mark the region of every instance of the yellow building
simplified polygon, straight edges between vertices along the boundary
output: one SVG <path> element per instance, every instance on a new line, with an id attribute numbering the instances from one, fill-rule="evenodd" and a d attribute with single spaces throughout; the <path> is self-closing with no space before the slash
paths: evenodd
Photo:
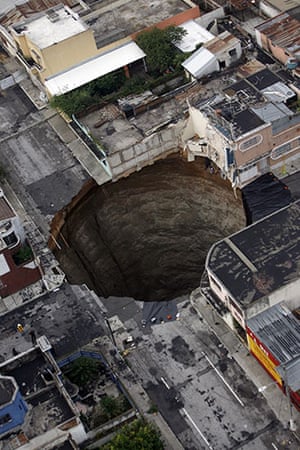
<path id="1" fill-rule="evenodd" d="M 27 61 L 31 67 L 32 74 L 38 77 L 40 81 L 44 84 L 45 79 L 52 76 L 80 63 L 84 60 L 94 57 L 97 53 L 97 47 L 95 41 L 93 32 L 69 7 L 65 6 L 59 5 L 35 17 L 14 25 L 11 28 L 11 32 L 18 48 L 19 55 Z"/>

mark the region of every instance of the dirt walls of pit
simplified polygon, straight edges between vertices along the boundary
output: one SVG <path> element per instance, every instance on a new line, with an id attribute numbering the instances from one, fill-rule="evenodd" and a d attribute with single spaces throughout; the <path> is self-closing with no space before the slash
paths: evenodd
<path id="1" fill-rule="evenodd" d="M 218 240 L 239 230 L 245 225 L 244 213 L 240 197 L 236 198 L 229 183 L 225 181 L 217 174 L 211 174 L 205 169 L 204 160 L 200 158 L 193 162 L 188 163 L 176 154 L 121 180 L 90 189 L 85 196 L 65 218 L 65 223 L 58 238 L 62 249 L 54 251 L 70 283 L 80 284 L 85 283 L 100 296 L 129 296 L 139 300 L 153 301 L 171 299 L 186 293 L 199 286 L 207 253 L 211 245 Z"/>

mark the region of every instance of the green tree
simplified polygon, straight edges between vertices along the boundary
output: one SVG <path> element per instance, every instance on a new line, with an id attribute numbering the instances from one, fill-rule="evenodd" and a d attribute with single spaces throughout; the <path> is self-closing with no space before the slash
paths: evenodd
<path id="1" fill-rule="evenodd" d="M 149 71 L 156 74 L 160 74 L 167 70 L 172 65 L 177 52 L 176 48 L 173 44 L 179 43 L 187 32 L 182 28 L 174 26 L 170 26 L 162 30 L 154 27 L 152 30 L 143 32 L 137 36 L 137 44 L 143 49 L 146 54 L 146 60 Z"/>
<path id="2" fill-rule="evenodd" d="M 107 444 L 101 447 L 104 450 L 163 450 L 164 446 L 159 433 L 155 427 L 151 424 L 143 420 L 137 420 L 129 425 L 124 426 L 118 434 Z"/>
<path id="3" fill-rule="evenodd" d="M 102 366 L 100 362 L 91 358 L 85 357 L 81 357 L 72 362 L 68 369 L 67 377 L 69 378 L 71 382 L 77 384 L 79 387 L 83 387 L 91 381 L 97 379 Z"/>

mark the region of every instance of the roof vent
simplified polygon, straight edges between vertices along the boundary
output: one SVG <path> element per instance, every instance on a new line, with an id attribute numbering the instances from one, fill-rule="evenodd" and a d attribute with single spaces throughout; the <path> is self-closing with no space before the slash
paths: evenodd
<path id="1" fill-rule="evenodd" d="M 58 21 L 59 19 L 59 14 L 53 9 L 49 9 L 47 12 L 47 16 L 50 21 L 53 22 L 53 23 Z"/>

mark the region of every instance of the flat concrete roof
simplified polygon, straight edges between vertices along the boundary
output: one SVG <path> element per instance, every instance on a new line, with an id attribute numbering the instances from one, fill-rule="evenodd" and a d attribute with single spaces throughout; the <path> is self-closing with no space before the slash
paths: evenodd
<path id="1" fill-rule="evenodd" d="M 43 354 L 40 349 L 36 349 L 26 354 L 17 356 L 18 358 L 6 363 L 8 364 L 1 367 L 1 372 L 15 379 L 22 395 L 24 399 L 29 406 L 25 421 L 20 427 L 28 439 L 32 439 L 54 428 L 75 416 L 74 412 L 58 389 L 54 382 L 47 385 L 45 382 L 44 376 L 49 368 L 49 361 Z M 8 444 L 15 437 L 10 434 L 3 438 L 4 443 Z"/>
<path id="2" fill-rule="evenodd" d="M 286 11 L 290 9 L 294 8 L 300 5 L 300 0 L 264 0 L 264 3 L 269 4 L 273 6 L 280 11 Z"/>
<path id="3" fill-rule="evenodd" d="M 88 27 L 84 22 L 80 20 L 78 15 L 69 8 L 64 6 L 62 7 L 54 7 L 44 12 L 36 18 L 26 20 L 13 26 L 13 28 L 17 33 L 24 34 L 39 48 L 42 49 L 49 47 L 57 43 L 65 40 L 71 37 L 86 31 Z"/>
<path id="4" fill-rule="evenodd" d="M 100 48 L 111 43 L 128 36 L 136 32 L 155 25 L 164 20 L 172 17 L 191 8 L 184 0 L 164 0 L 163 7 L 161 0 L 125 0 L 112 0 L 109 2 L 99 2 L 99 7 L 93 11 L 80 14 L 82 19 L 93 29 L 97 47 Z"/>
<path id="5" fill-rule="evenodd" d="M 299 278 L 300 256 L 300 242 L 299 238 L 300 226 L 300 201 L 297 201 L 257 222 L 237 233 L 213 245 L 207 257 L 206 266 L 208 271 L 212 273 L 225 287 L 240 306 L 245 309 L 253 303 Z"/>

